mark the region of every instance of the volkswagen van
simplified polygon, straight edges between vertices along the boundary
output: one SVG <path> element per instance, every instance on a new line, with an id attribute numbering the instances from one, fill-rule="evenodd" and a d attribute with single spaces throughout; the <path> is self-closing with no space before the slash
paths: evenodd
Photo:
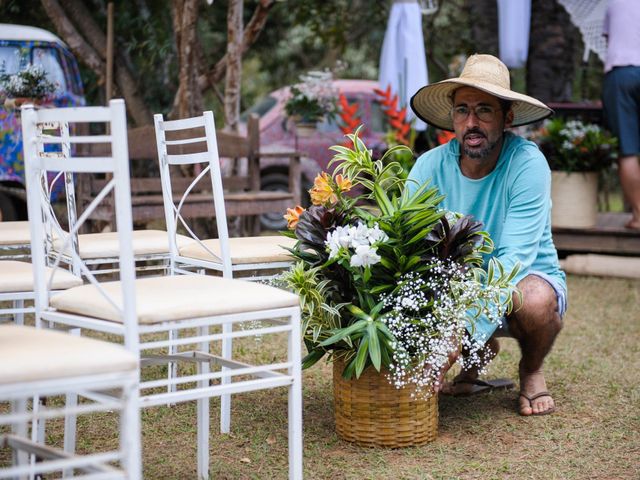
<path id="1" fill-rule="evenodd" d="M 59 106 L 81 106 L 85 104 L 84 93 L 77 62 L 67 45 L 55 35 L 45 30 L 35 27 L 10 24 L 0 24 L 0 71 L 7 74 L 17 73 L 30 64 L 39 65 L 45 70 L 48 79 L 56 85 L 56 91 L 45 101 L 44 108 L 48 105 Z M 0 220 L 26 220 L 26 205 L 23 151 L 19 110 L 7 107 L 0 102 Z"/>

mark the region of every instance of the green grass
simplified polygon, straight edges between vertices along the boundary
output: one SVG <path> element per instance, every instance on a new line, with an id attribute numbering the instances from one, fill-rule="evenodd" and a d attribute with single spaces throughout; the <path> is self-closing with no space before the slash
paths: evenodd
<path id="1" fill-rule="evenodd" d="M 463 398 L 440 397 L 439 402 L 439 435 L 436 441 L 425 446 L 395 450 L 358 447 L 338 439 L 334 431 L 330 365 L 322 363 L 304 372 L 304 472 L 307 479 L 543 479 L 638 479 L 640 467 L 640 281 L 569 276 L 569 308 L 563 329 L 546 364 L 547 383 L 556 400 L 557 412 L 551 416 L 521 418 L 516 412 L 517 390 Z M 287 479 L 287 396 L 284 388 L 235 396 L 233 402 L 231 435 L 217 434 L 219 401 L 212 399 L 211 479 Z M 195 478 L 196 445 L 195 404 L 182 404 L 172 407 L 158 407 L 142 411 L 145 479 L 178 479 Z M 115 423 L 109 414 L 80 423 L 80 436 L 93 439 L 78 442 L 82 450 L 115 441 Z M 489 376 L 517 378 L 518 347 L 512 339 L 504 339 L 500 354 L 490 367 Z M 269 356 L 282 349 L 285 344 L 245 339 L 237 350 L 246 359 Z M 59 441 L 60 427 L 51 436 Z"/>

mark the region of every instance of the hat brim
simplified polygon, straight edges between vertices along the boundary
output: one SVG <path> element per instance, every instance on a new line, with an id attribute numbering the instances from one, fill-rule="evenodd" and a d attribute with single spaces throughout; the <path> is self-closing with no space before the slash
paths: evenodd
<path id="1" fill-rule="evenodd" d="M 444 130 L 455 131 L 450 113 L 452 105 L 451 100 L 453 91 L 463 86 L 472 87 L 502 99 L 511 101 L 514 118 L 511 126 L 515 127 L 529 124 L 546 118 L 553 114 L 553 110 L 535 98 L 497 86 L 493 84 L 475 80 L 471 81 L 460 78 L 453 78 L 423 87 L 414 94 L 410 102 L 410 106 L 417 117 L 431 125 Z"/>

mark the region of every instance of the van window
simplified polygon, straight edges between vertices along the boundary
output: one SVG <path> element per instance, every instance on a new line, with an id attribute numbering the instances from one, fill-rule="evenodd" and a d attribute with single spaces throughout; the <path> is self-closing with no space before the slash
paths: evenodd
<path id="1" fill-rule="evenodd" d="M 240 120 L 246 122 L 250 114 L 256 113 L 261 117 L 263 116 L 277 104 L 277 99 L 271 96 L 267 96 L 258 103 L 254 105 L 240 115 Z"/>
<path id="2" fill-rule="evenodd" d="M 0 70 L 7 74 L 14 74 L 18 72 L 21 68 L 21 53 L 19 48 L 14 46 L 0 46 Z"/>
<path id="3" fill-rule="evenodd" d="M 58 91 L 67 91 L 67 83 L 65 78 L 65 74 L 56 50 L 51 48 L 34 47 L 33 50 L 33 64 L 37 65 L 41 65 L 47 74 L 48 79 L 56 85 Z"/>
<path id="4" fill-rule="evenodd" d="M 73 93 L 78 96 L 84 96 L 83 88 L 82 87 L 82 83 L 77 64 L 74 57 L 69 51 L 63 50 L 62 53 L 68 75 L 68 79 L 70 84 L 70 88 Z"/>

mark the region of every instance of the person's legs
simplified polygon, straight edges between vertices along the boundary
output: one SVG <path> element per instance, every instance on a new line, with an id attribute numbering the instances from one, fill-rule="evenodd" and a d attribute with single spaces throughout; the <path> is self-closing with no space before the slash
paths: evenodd
<path id="1" fill-rule="evenodd" d="M 626 225 L 627 228 L 640 229 L 640 157 L 637 155 L 630 155 L 626 156 L 621 156 L 618 160 L 618 172 L 621 186 L 625 197 L 631 206 L 632 212 L 632 218 Z"/>
<path id="2" fill-rule="evenodd" d="M 542 369 L 543 360 L 549 352 L 557 335 L 562 327 L 561 315 L 558 310 L 558 295 L 554 289 L 546 280 L 535 274 L 530 274 L 518 283 L 518 287 L 522 293 L 522 304 L 520 304 L 518 296 L 514 294 L 514 312 L 507 318 L 508 336 L 514 337 L 520 345 L 522 356 L 519 367 L 520 375 L 520 392 L 530 398 L 547 389 Z M 459 373 L 452 382 L 443 383 L 441 390 L 442 394 L 463 395 L 470 392 L 474 387 L 474 382 L 479 376 L 478 367 L 473 367 Z M 530 401 L 523 397 L 519 398 L 519 410 L 522 415 L 540 414 L 552 410 L 555 406 L 551 395 L 545 395 Z M 488 341 L 482 354 L 487 363 L 495 357 L 500 349 L 496 334 Z"/>
<path id="3" fill-rule="evenodd" d="M 553 410 L 555 405 L 552 397 L 547 394 L 534 399 L 531 399 L 541 392 L 546 392 L 547 388 L 542 368 L 545 357 L 550 351 L 557 335 L 562 327 L 561 315 L 558 311 L 558 302 L 556 293 L 552 286 L 545 280 L 535 275 L 529 275 L 518 283 L 518 287 L 522 293 L 522 305 L 514 295 L 515 309 L 507 319 L 510 333 L 519 343 L 522 355 L 519 366 L 520 384 L 520 413 L 524 415 L 541 414 Z"/>
<path id="4" fill-rule="evenodd" d="M 640 229 L 640 66 L 626 66 L 624 67 L 617 67 L 606 73 L 603 84 L 603 104 L 606 123 L 619 141 L 618 173 L 623 193 L 632 208 L 632 219 L 626 224 L 626 228 Z"/>

